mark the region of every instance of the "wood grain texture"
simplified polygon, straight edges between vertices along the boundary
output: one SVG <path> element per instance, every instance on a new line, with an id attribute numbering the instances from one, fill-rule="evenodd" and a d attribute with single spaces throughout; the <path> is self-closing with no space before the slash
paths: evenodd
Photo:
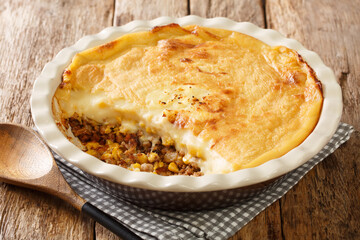
<path id="1" fill-rule="evenodd" d="M 226 17 L 231 19 L 235 21 L 246 21 L 251 22 L 261 27 L 265 27 L 265 21 L 263 12 L 262 1 L 260 0 L 205 0 L 190 0 L 190 14 L 197 15 L 203 17 L 211 18 L 216 17 Z"/>
<path id="2" fill-rule="evenodd" d="M 69 1 L 19 1 L 0 1 L 0 121 L 21 123 L 29 126 L 33 125 L 31 118 L 29 100 L 31 93 L 32 84 L 41 71 L 46 62 L 50 61 L 61 49 L 72 44 L 84 35 L 98 32 L 103 28 L 112 24 L 113 1 Z M 6 184 L 0 184 L 0 239 L 93 239 L 94 223 L 63 201 L 42 193 L 11 186 Z"/>
<path id="3" fill-rule="evenodd" d="M 113 233 L 101 225 L 97 223 L 95 225 L 95 234 L 96 240 L 117 240 L 121 239 Z"/>
<path id="4" fill-rule="evenodd" d="M 360 106 L 360 51 L 358 47 L 360 35 L 360 6 L 358 1 L 322 1 L 317 0 L 305 1 L 275 0 L 268 0 L 266 5 L 268 26 L 277 30 L 289 37 L 295 38 L 308 48 L 318 53 L 325 63 L 333 69 L 342 87 L 344 106 L 342 121 L 352 124 L 356 130 L 351 139 L 343 146 L 317 166 L 308 174 L 281 200 L 281 214 L 283 222 L 282 228 L 284 239 L 360 239 L 359 225 L 360 213 L 360 184 L 358 178 L 360 171 L 358 161 L 360 157 L 359 150 Z"/>
<path id="5" fill-rule="evenodd" d="M 124 0 L 116 0 L 114 18 L 114 25 L 117 26 L 123 25 L 133 20 L 150 20 L 159 17 L 163 16 L 178 17 L 186 16 L 188 13 L 188 4 L 187 0 L 154 0 L 150 1 L 144 0 L 136 0 L 132 1 Z"/>
<path id="6" fill-rule="evenodd" d="M 35 191 L 22 189 L 14 186 L 2 184 L 1 210 L 0 227 L 0 239 L 78 239 L 93 240 L 93 223 L 89 218 L 84 216 L 71 206 L 63 201 L 49 195 Z"/>

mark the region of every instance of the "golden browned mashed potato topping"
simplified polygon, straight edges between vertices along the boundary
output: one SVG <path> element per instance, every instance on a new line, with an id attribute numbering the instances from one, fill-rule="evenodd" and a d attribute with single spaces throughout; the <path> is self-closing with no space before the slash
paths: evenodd
<path id="1" fill-rule="evenodd" d="M 254 167 L 285 154 L 300 144 L 312 132 L 318 121 L 321 111 L 323 99 L 320 82 L 316 78 L 314 71 L 306 63 L 297 52 L 282 46 L 272 47 L 252 37 L 232 31 L 194 26 L 181 27 L 175 23 L 166 26 L 156 27 L 150 31 L 127 34 L 112 42 L 78 53 L 64 72 L 62 81 L 57 89 L 53 99 L 53 112 L 58 124 L 66 135 L 73 134 L 72 141 L 85 151 L 111 164 L 116 164 L 135 171 L 144 171 L 164 175 L 174 175 L 179 174 L 197 176 L 213 173 L 226 173 L 245 168 Z"/>

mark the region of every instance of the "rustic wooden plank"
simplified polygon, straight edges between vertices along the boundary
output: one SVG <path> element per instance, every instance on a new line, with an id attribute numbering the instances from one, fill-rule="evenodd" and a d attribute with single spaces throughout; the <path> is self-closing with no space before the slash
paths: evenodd
<path id="1" fill-rule="evenodd" d="M 116 0 L 115 8 L 114 25 L 117 26 L 123 25 L 133 20 L 150 20 L 159 17 L 163 16 L 180 17 L 184 16 L 188 14 L 187 0 L 166 0 L 168 1 L 160 0 L 154 0 L 150 1 L 144 0 L 136 0 L 132 1 L 122 0 Z"/>
<path id="2" fill-rule="evenodd" d="M 22 189 L 14 186 L 2 184 L 2 188 L 0 227 L 0 238 L 3 239 L 86 239 L 94 239 L 93 234 L 94 222 L 87 217 L 79 213 L 75 208 L 59 199 L 48 195 L 44 193 L 40 193 L 35 191 Z"/>
<path id="3" fill-rule="evenodd" d="M 226 17 L 231 19 L 235 21 L 246 21 L 251 22 L 261 27 L 265 27 L 265 22 L 263 9 L 263 5 L 261 0 L 240 0 L 242 1 L 234 0 L 190 0 L 190 14 L 197 15 L 203 17 L 211 18 L 216 17 Z"/>
<path id="4" fill-rule="evenodd" d="M 267 208 L 261 213 L 258 215 L 246 225 L 232 237 L 228 240 L 234 240 L 243 239 L 243 240 L 250 239 L 248 240 L 257 239 L 271 239 L 282 240 L 281 226 L 280 209 L 279 200 L 273 204 Z"/>
<path id="5" fill-rule="evenodd" d="M 101 225 L 97 223 L 95 225 L 95 230 L 96 240 L 119 240 L 120 238 L 113 233 L 109 231 L 109 230 L 105 228 Z"/>
<path id="6" fill-rule="evenodd" d="M 360 171 L 360 167 L 358 163 L 360 144 L 360 135 L 359 131 L 360 125 L 359 103 L 360 91 L 360 75 L 358 66 L 360 65 L 360 51 L 358 47 L 358 40 L 360 36 L 360 18 L 359 14 L 360 6 L 357 1 L 329 1 L 321 0 L 301 1 L 279 0 L 268 0 L 266 5 L 268 26 L 280 31 L 285 35 L 296 39 L 303 43 L 306 47 L 318 53 L 326 64 L 333 69 L 342 87 L 344 106 L 342 121 L 352 124 L 357 130 L 348 142 L 320 164 L 312 171 L 291 191 L 281 200 L 281 206 L 283 222 L 283 234 L 286 239 L 360 239 L 359 229 L 360 209 L 359 199 L 360 195 L 360 184 L 358 178 Z"/>
<path id="7" fill-rule="evenodd" d="M 0 121 L 21 123 L 29 126 L 33 125 L 30 113 L 29 100 L 33 83 L 35 79 L 39 74 L 45 63 L 52 59 L 63 47 L 71 45 L 83 35 L 95 33 L 112 23 L 113 1 L 89 1 L 85 0 L 79 1 L 54 1 L 50 2 L 38 0 L 29 2 L 19 0 L 15 1 L 0 1 Z M 94 223 L 88 218 L 83 216 L 69 205 L 48 195 L 4 184 L 0 185 L 0 239 L 93 239 L 93 233 Z"/>

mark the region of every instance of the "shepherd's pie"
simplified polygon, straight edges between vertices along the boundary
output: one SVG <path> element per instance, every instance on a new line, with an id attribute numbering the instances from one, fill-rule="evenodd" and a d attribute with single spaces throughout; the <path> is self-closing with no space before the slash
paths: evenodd
<path id="1" fill-rule="evenodd" d="M 272 47 L 252 37 L 233 31 L 195 26 L 180 27 L 177 23 L 165 26 L 155 27 L 151 31 L 126 34 L 114 41 L 76 54 L 71 63 L 64 71 L 62 80 L 53 97 L 53 111 L 59 126 L 66 135 L 73 134 L 72 141 L 88 153 L 106 162 L 119 165 L 133 171 L 145 171 L 163 175 L 175 175 L 179 174 L 197 176 L 214 173 L 229 173 L 240 169 L 254 167 L 285 154 L 303 142 L 317 124 L 321 111 L 323 100 L 321 85 L 314 72 L 296 51 L 283 46 Z"/>

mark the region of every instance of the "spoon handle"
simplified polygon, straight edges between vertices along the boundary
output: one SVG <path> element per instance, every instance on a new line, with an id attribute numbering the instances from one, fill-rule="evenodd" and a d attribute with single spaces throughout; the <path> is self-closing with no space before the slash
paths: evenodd
<path id="1" fill-rule="evenodd" d="M 81 211 L 85 213 L 88 215 L 96 221 L 111 231 L 123 239 L 130 240 L 139 240 L 143 239 L 141 238 L 126 227 L 117 221 L 113 218 L 103 212 L 88 202 L 86 202 L 82 207 Z"/>

